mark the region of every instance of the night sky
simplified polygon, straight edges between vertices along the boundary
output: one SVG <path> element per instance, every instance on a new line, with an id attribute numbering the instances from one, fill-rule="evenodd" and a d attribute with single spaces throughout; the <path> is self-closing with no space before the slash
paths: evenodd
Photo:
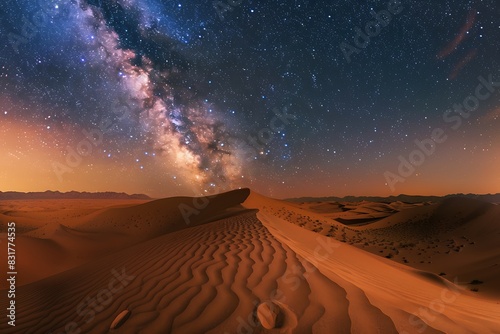
<path id="1" fill-rule="evenodd" d="M 155 197 L 208 194 L 247 186 L 264 194 L 278 197 L 411 194 L 486 193 L 500 191 L 500 5 L 497 0 L 473 1 L 369 1 L 133 0 L 11 0 L 0 3 L 0 191 L 42 191 L 46 190 L 111 191 L 145 193 Z"/>

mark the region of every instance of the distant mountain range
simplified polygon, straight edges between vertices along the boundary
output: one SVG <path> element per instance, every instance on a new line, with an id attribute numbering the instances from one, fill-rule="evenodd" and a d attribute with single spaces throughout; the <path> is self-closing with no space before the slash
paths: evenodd
<path id="1" fill-rule="evenodd" d="M 286 201 L 297 202 L 314 202 L 318 201 L 325 202 L 358 202 L 362 201 L 377 202 L 395 202 L 399 201 L 409 203 L 434 202 L 438 202 L 451 197 L 462 197 L 480 200 L 491 203 L 500 204 L 500 193 L 495 194 L 486 194 L 482 195 L 472 194 L 454 194 L 443 196 L 429 196 L 407 195 L 402 194 L 402 195 L 385 197 L 369 196 L 325 197 L 304 197 L 288 199 Z"/>
<path id="2" fill-rule="evenodd" d="M 1 192 L 0 190 L 0 200 L 7 200 L 30 199 L 139 199 L 143 200 L 152 199 L 148 196 L 143 194 L 134 194 L 130 195 L 125 193 L 107 192 L 78 192 L 74 191 L 68 192 L 51 191 L 39 192 L 13 192 L 15 191 Z"/>
<path id="3" fill-rule="evenodd" d="M 474 194 L 454 194 L 443 196 L 431 196 L 409 195 L 402 194 L 397 196 L 382 197 L 374 196 L 353 196 L 337 197 L 333 196 L 329 197 L 309 197 L 291 198 L 286 200 L 292 202 L 358 202 L 362 201 L 377 202 L 395 202 L 399 201 L 409 203 L 435 202 L 439 202 L 447 198 L 454 197 L 462 197 L 480 200 L 496 204 L 500 204 L 500 193 L 495 194 L 486 194 L 482 195 Z M 36 192 L 20 192 L 10 191 L 4 192 L 0 191 L 0 200 L 37 199 L 129 199 L 148 200 L 152 198 L 144 194 L 131 194 L 112 192 L 79 192 L 75 191 L 65 192 L 54 191 Z"/>

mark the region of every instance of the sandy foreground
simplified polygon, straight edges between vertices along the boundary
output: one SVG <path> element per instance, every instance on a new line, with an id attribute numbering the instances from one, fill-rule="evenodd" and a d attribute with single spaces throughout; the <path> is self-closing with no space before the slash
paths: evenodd
<path id="1" fill-rule="evenodd" d="M 243 189 L 204 199 L 182 197 L 150 201 L 128 200 L 76 200 L 4 201 L 0 204 L 1 242 L 2 254 L 6 253 L 6 225 L 12 221 L 16 223 L 16 327 L 9 326 L 6 315 L 8 290 L 4 284 L 0 293 L 0 333 L 339 333 L 500 333 L 500 206 L 469 199 L 451 198 L 437 204 L 375 203 L 292 203 L 276 200 Z M 1 281 L 6 282 L 6 261 L 1 261 Z M 270 312 L 261 306 L 272 305 Z"/>

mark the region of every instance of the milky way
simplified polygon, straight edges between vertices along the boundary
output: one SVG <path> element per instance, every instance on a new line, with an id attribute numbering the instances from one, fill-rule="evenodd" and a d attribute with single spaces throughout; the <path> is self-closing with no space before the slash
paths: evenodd
<path id="1" fill-rule="evenodd" d="M 83 35 L 91 36 L 90 47 L 94 47 L 93 61 L 105 71 L 117 74 L 119 78 L 118 84 L 124 93 L 128 106 L 133 106 L 133 112 L 127 116 L 138 116 L 134 120 L 139 128 L 151 136 L 154 150 L 159 151 L 164 159 L 169 160 L 176 170 L 180 170 L 184 178 L 192 181 L 194 186 L 201 186 L 205 193 L 210 187 L 224 189 L 236 186 L 234 182 L 241 174 L 241 163 L 238 159 L 238 155 L 229 144 L 222 119 L 210 111 L 210 106 L 195 97 L 191 97 L 190 87 L 172 87 L 169 78 L 183 69 L 178 69 L 175 64 L 168 66 L 159 66 L 144 54 L 140 55 L 136 51 L 124 48 L 120 43 L 119 35 L 108 26 L 101 9 L 79 3 L 82 13 L 77 15 L 82 22 L 80 26 Z M 151 26 L 146 14 L 140 13 L 138 18 L 142 23 L 141 27 Z M 140 12 L 131 2 L 119 3 L 131 11 Z M 139 38 L 148 38 L 148 32 L 141 29 Z M 163 60 L 168 63 L 169 58 Z M 187 96 L 176 97 L 182 94 Z"/>

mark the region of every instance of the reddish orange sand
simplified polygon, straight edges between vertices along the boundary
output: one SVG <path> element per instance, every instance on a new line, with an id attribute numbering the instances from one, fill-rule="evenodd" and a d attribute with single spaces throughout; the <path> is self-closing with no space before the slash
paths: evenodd
<path id="1" fill-rule="evenodd" d="M 0 221 L 4 230 L 7 221 L 15 221 L 19 232 L 16 240 L 18 269 L 16 300 L 17 312 L 16 327 L 8 326 L 3 313 L 0 328 L 3 333 L 328 333 L 500 333 L 500 250 L 500 212 L 498 206 L 471 200 L 452 199 L 436 205 L 420 205 L 364 203 L 312 203 L 296 204 L 270 199 L 246 190 L 239 190 L 210 198 L 206 206 L 189 198 L 174 198 L 148 202 L 114 201 L 13 201 L 0 203 Z M 265 330 L 256 318 L 258 304 L 270 299 L 280 308 L 279 328 Z M 187 225 L 179 208 L 193 210 Z M 6 290 L 1 290 L 0 309 L 6 310 Z M 116 329 L 110 329 L 112 322 L 122 324 Z M 468 284 L 475 279 L 483 284 Z M 2 275 L 7 270 L 2 262 Z"/>

